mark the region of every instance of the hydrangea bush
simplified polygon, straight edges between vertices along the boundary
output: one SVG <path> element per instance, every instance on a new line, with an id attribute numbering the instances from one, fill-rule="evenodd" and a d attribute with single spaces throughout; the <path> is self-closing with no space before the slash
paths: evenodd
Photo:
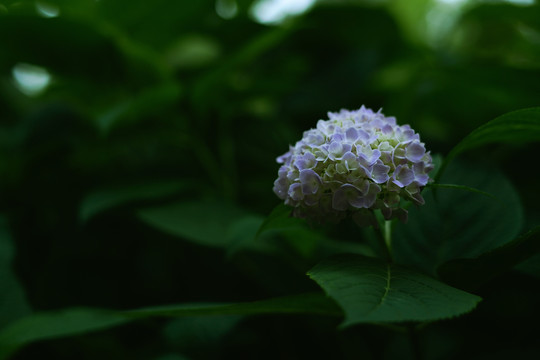
<path id="1" fill-rule="evenodd" d="M 429 180 L 428 174 L 433 168 L 432 158 L 418 134 L 408 125 L 397 125 L 395 117 L 385 117 L 380 111 L 376 112 L 363 106 L 357 111 L 342 110 L 337 113 L 328 112 L 329 120 L 319 120 L 315 129 L 304 132 L 303 137 L 288 152 L 277 158 L 277 162 L 281 165 L 273 190 L 278 197 L 294 208 L 293 215 L 299 217 L 305 217 L 319 221 L 338 221 L 350 215 L 360 225 L 376 225 L 374 210 L 380 210 L 386 220 L 397 218 L 404 222 L 407 218 L 407 211 L 404 207 L 404 202 L 409 201 L 421 206 L 424 202 L 421 192 Z"/>

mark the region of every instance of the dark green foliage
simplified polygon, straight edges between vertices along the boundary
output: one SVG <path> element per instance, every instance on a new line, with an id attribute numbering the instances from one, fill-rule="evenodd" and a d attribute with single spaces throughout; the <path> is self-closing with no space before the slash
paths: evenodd
<path id="1" fill-rule="evenodd" d="M 320 263 L 308 273 L 345 311 L 345 320 L 342 326 L 348 326 L 361 323 L 396 322 L 416 321 L 418 322 L 438 320 L 457 316 L 472 310 L 480 300 L 480 298 L 449 286 L 445 284 L 422 274 L 394 264 L 389 264 L 367 257 L 349 255 L 330 258 Z"/>
<path id="2" fill-rule="evenodd" d="M 479 193 L 453 188 L 440 188 L 426 189 L 424 193 L 426 205 L 418 207 L 410 207 L 408 224 L 396 224 L 394 228 L 394 250 L 397 261 L 423 270 L 434 275 L 438 266 L 449 260 L 464 258 L 473 258 L 510 242 L 519 235 L 523 222 L 523 212 L 518 194 L 507 179 L 497 171 L 476 166 L 453 165 L 446 172 L 441 179 L 441 183 L 462 184 L 487 193 Z"/>
<path id="3" fill-rule="evenodd" d="M 470 0 L 459 12 L 435 0 L 399 1 L 319 1 L 313 8 L 278 25 L 262 25 L 250 15 L 254 0 L 145 0 L 0 0 L 0 358 L 114 359 L 413 359 L 415 354 L 426 359 L 483 358 L 538 358 L 537 330 L 540 273 L 538 163 L 540 132 L 540 4 L 528 6 Z M 291 209 L 281 203 L 271 191 L 278 168 L 275 160 L 330 111 L 359 108 L 362 104 L 396 118 L 399 124 L 411 124 L 437 159 L 436 181 L 424 190 L 425 206 L 409 208 L 408 224 L 392 223 L 392 264 L 379 259 L 382 249 L 372 229 L 359 229 L 351 220 L 335 224 L 318 224 L 290 217 Z M 51 75 L 49 85 L 40 91 L 26 88 L 14 75 L 33 66 Z M 215 9 L 236 4 L 236 16 L 223 19 Z M 48 18 L 38 9 L 57 11 L 59 16 Z"/>

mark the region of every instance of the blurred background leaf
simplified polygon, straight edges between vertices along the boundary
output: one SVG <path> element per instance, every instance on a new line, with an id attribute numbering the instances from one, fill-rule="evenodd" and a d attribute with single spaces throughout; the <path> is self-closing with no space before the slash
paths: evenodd
<path id="1" fill-rule="evenodd" d="M 0 301 L 0 328 L 14 320 L 30 313 L 31 311 L 25 295 L 24 290 L 14 273 L 13 268 L 13 261 L 15 253 L 7 222 L 5 218 L 0 216 L 0 291 L 2 294 Z"/>

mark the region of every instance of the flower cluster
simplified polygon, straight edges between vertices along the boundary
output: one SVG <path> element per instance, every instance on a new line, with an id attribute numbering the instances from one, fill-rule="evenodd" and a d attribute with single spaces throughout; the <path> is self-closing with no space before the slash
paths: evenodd
<path id="1" fill-rule="evenodd" d="M 406 222 L 407 212 L 402 206 L 402 200 L 409 200 L 418 205 L 425 203 L 420 193 L 429 180 L 428 174 L 433 168 L 432 159 L 419 137 L 409 125 L 398 126 L 394 117 L 385 117 L 380 111 L 376 113 L 362 106 L 359 110 L 354 111 L 342 110 L 338 113 L 328 113 L 329 120 L 319 120 L 316 127 L 305 132 L 301 140 L 285 154 L 276 159 L 281 165 L 278 178 L 274 183 L 274 191 L 278 197 L 294 208 L 293 215 L 299 217 L 307 217 L 321 221 L 332 220 L 337 221 L 349 215 L 360 225 L 376 224 L 373 210 L 380 210 L 386 220 L 397 218 Z"/>

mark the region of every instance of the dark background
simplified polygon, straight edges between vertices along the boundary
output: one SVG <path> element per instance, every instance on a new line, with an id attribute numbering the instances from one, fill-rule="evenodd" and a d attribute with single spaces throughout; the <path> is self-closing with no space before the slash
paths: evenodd
<path id="1" fill-rule="evenodd" d="M 445 154 L 477 126 L 512 110 L 540 105 L 540 6 L 466 0 L 458 5 L 426 0 L 404 1 L 321 1 L 306 13 L 271 25 L 255 21 L 252 0 L 218 0 L 219 16 L 215 1 L 49 0 L 43 2 L 2 0 L 0 4 L 0 213 L 15 248 L 13 268 L 29 308 L 38 311 L 77 306 L 124 309 L 168 303 L 246 301 L 319 290 L 304 274 L 321 256 L 303 252 L 301 246 L 285 242 L 272 255 L 242 251 L 230 255 L 222 246 L 211 246 L 154 228 L 140 217 L 140 209 L 189 202 L 203 217 L 234 210 L 265 217 L 279 201 L 271 191 L 278 167 L 275 160 L 330 111 L 371 107 L 414 127 L 433 154 Z M 408 337 L 376 326 L 358 326 L 342 331 L 335 330 L 340 319 L 304 316 L 226 317 L 144 321 L 100 332 L 31 344 L 13 358 L 94 359 L 357 359 L 410 359 Z M 514 271 L 477 290 L 485 300 L 473 314 L 427 326 L 420 338 L 420 346 L 428 359 L 479 358 L 531 358 L 540 355 L 537 326 L 540 282 L 529 267 L 528 274 Z M 526 210 L 527 228 L 539 221 L 538 152 L 536 145 L 513 144 L 486 148 L 465 155 L 471 161 L 499 164 L 517 188 Z M 48 72 L 50 84 L 40 91 L 29 89 L 15 77 L 33 72 Z M 337 230 L 324 229 L 339 238 L 355 234 L 348 223 Z M 59 15 L 48 18 L 37 10 L 46 9 Z M 2 312 L 15 315 L 18 310 L 3 307 Z"/>

